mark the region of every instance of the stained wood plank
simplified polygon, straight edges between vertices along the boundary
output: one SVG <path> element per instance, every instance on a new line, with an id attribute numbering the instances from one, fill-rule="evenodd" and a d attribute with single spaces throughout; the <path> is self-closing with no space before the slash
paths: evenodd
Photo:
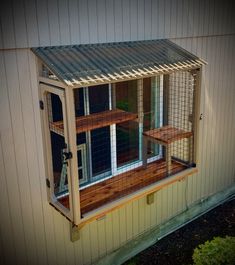
<path id="1" fill-rule="evenodd" d="M 86 213 L 119 198 L 132 193 L 140 189 L 158 181 L 166 177 L 166 168 L 165 161 L 161 160 L 157 162 L 159 163 L 154 162 L 149 164 L 146 169 L 142 168 L 137 168 L 119 175 L 110 179 L 94 185 L 80 191 L 80 197 L 81 209 L 82 215 Z M 174 174 L 179 172 L 185 168 L 183 165 L 173 162 L 172 165 L 172 173 Z M 67 205 L 68 201 L 68 197 L 64 197 L 60 199 L 61 204 Z"/>
<path id="2" fill-rule="evenodd" d="M 153 140 L 157 140 L 167 144 L 169 144 L 177 140 L 183 139 L 184 138 L 188 138 L 192 136 L 192 132 L 187 132 L 183 130 L 179 129 L 169 126 L 165 126 L 160 128 L 150 130 L 143 133 L 146 136 L 153 139 Z"/>
<path id="3" fill-rule="evenodd" d="M 116 124 L 136 119 L 137 118 L 137 114 L 135 114 L 127 112 L 117 109 L 113 110 L 110 110 L 93 114 L 76 118 L 76 133 L 80 133 L 100 128 L 114 124 Z M 59 122 L 54 122 L 50 124 L 50 129 L 55 132 L 63 136 L 64 126 L 62 121 L 57 121 Z"/>

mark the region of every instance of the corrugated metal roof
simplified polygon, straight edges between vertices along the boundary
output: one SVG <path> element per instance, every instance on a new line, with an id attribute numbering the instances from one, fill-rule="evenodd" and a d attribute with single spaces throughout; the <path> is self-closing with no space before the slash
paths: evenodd
<path id="1" fill-rule="evenodd" d="M 32 50 L 55 75 L 69 86 L 87 86 L 95 84 L 105 83 L 131 79 L 172 72 L 172 71 L 189 69 L 201 67 L 206 62 L 185 50 L 179 46 L 168 40 L 149 40 L 147 41 L 119 42 L 113 43 L 91 44 L 80 45 L 58 46 L 32 48 Z"/>

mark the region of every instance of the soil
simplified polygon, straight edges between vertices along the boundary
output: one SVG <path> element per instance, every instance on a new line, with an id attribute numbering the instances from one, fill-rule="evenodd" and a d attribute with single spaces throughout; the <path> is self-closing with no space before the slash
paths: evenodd
<path id="1" fill-rule="evenodd" d="M 192 256 L 194 248 L 208 240 L 211 240 L 217 236 L 223 237 L 227 235 L 230 236 L 235 236 L 235 199 L 228 201 L 210 211 L 193 221 L 176 231 L 165 237 L 152 246 L 140 253 L 128 262 L 124 264 L 137 265 L 186 265 L 193 264 Z"/>

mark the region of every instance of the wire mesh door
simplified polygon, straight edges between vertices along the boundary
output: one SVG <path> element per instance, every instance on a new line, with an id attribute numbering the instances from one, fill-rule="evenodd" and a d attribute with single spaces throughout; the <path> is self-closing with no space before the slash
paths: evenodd
<path id="1" fill-rule="evenodd" d="M 44 150 L 46 154 L 45 159 L 47 179 L 48 194 L 50 202 L 64 214 L 70 219 L 72 219 L 71 208 L 70 192 L 71 188 L 70 183 L 70 174 L 69 161 L 72 157 L 68 149 L 68 140 L 67 125 L 65 104 L 64 91 L 56 88 L 40 84 L 43 105 L 42 109 L 43 123 L 45 138 Z M 66 195 L 67 199 L 65 201 L 64 199 Z"/>

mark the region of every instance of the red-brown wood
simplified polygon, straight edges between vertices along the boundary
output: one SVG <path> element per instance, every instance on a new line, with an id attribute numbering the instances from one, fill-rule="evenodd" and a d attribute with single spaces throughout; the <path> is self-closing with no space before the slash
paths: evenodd
<path id="1" fill-rule="evenodd" d="M 147 168 L 140 167 L 129 171 L 84 189 L 80 191 L 80 199 L 81 213 L 84 214 L 90 211 L 98 208 L 108 203 L 132 193 L 141 189 L 166 177 L 166 166 L 165 161 L 161 160 L 150 163 L 147 166 Z M 186 168 L 186 167 L 179 163 L 172 161 L 172 174 L 176 174 Z M 68 197 L 64 197 L 60 199 L 61 203 L 67 207 L 68 201 Z"/>
<path id="2" fill-rule="evenodd" d="M 144 135 L 153 139 L 154 140 L 160 141 L 166 144 L 169 144 L 175 141 L 182 139 L 191 137 L 193 135 L 192 132 L 188 132 L 171 126 L 166 126 L 159 128 L 150 130 L 143 133 Z"/>
<path id="3" fill-rule="evenodd" d="M 126 112 L 122 110 L 118 109 L 113 109 L 115 110 L 109 110 L 85 116 L 80 117 L 76 117 L 76 133 L 80 133 L 100 128 L 114 124 L 116 124 L 132 120 L 134 120 L 137 118 L 137 114 Z M 54 122 L 50 123 L 50 129 L 63 135 L 64 131 L 64 126 L 63 121 L 56 121 L 58 122 Z"/>

